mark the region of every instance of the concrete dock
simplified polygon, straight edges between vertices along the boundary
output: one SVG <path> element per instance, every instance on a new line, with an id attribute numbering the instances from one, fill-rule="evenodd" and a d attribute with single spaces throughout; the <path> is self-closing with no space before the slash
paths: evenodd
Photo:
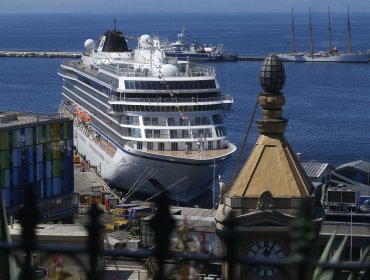
<path id="1" fill-rule="evenodd" d="M 13 57 L 36 58 L 79 58 L 82 56 L 82 52 L 77 52 L 55 51 L 20 51 L 6 50 L 2 50 L 0 53 L 0 57 Z M 243 55 L 225 54 L 225 58 L 224 61 L 263 61 L 264 56 L 254 55 Z"/>
<path id="2" fill-rule="evenodd" d="M 14 57 L 35 58 L 79 58 L 82 56 L 82 52 L 78 52 L 52 51 L 14 51 L 2 50 L 4 51 L 0 51 L 0 57 Z"/>
<path id="3" fill-rule="evenodd" d="M 239 55 L 238 57 L 238 61 L 263 61 L 265 58 L 265 56 L 251 55 Z"/>

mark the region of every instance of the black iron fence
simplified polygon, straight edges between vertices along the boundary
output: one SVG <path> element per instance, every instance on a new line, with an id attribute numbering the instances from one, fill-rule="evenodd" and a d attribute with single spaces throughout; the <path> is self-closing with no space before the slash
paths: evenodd
<path id="1" fill-rule="evenodd" d="M 165 194 L 162 194 L 157 203 L 157 211 L 151 222 L 154 235 L 155 246 L 145 251 L 132 251 L 124 249 L 118 250 L 104 250 L 102 245 L 104 227 L 98 219 L 102 212 L 96 204 L 92 205 L 89 211 L 89 221 L 87 225 L 88 236 L 86 244 L 79 246 L 61 246 L 57 244 L 43 244 L 37 241 L 35 230 L 40 218 L 32 192 L 31 187 L 27 194 L 27 199 L 19 213 L 19 220 L 22 227 L 22 239 L 18 242 L 9 242 L 4 239 L 4 224 L 0 225 L 2 241 L 0 241 L 0 279 L 25 279 L 29 280 L 41 279 L 46 273 L 33 264 L 33 252 L 42 252 L 51 258 L 54 253 L 67 255 L 79 265 L 84 275 L 83 279 L 94 280 L 103 279 L 104 267 L 101 260 L 103 256 L 116 259 L 123 258 L 128 258 L 136 260 L 150 260 L 148 267 L 148 279 L 167 279 L 171 278 L 166 271 L 166 265 L 171 264 L 189 263 L 193 265 L 216 263 L 223 264 L 228 269 L 223 272 L 222 279 L 239 279 L 244 277 L 237 274 L 234 269 L 237 264 L 242 264 L 257 269 L 262 267 L 265 272 L 260 272 L 255 279 L 340 279 L 334 275 L 341 275 L 342 279 L 370 279 L 370 264 L 365 258 L 369 251 L 358 261 L 340 261 L 339 257 L 341 248 L 338 248 L 332 257 L 328 258 L 329 254 L 327 250 L 323 252 L 321 258 L 312 257 L 311 242 L 315 237 L 311 219 L 307 213 L 310 209 L 303 207 L 300 215 L 291 228 L 291 252 L 289 256 L 273 259 L 250 257 L 238 254 L 237 244 L 239 236 L 233 217 L 229 217 L 225 223 L 226 228 L 219 233 L 224 244 L 225 254 L 221 256 L 191 252 L 177 252 L 170 250 L 170 236 L 175 228 L 175 222 L 171 215 Z M 21 271 L 16 275 L 12 275 L 10 260 L 15 259 Z M 190 276 L 180 276 L 176 279 L 186 279 Z M 80 258 L 84 255 L 87 262 Z M 278 276 L 272 272 L 279 272 Z M 62 277 L 54 279 L 65 279 Z"/>

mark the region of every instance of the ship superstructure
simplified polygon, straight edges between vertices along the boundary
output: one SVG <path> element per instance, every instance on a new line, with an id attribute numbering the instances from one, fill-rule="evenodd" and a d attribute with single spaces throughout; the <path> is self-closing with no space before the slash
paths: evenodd
<path id="1" fill-rule="evenodd" d="M 140 37 L 137 50 L 129 49 L 125 38 L 120 31 L 110 30 L 103 35 L 97 48 L 94 41 L 90 39 L 85 42 L 86 51 L 79 61 L 74 60 L 63 63 L 59 72 L 63 79 L 61 112 L 74 118 L 75 136 L 75 145 L 79 153 L 86 156 L 92 165 L 96 165 L 100 175 L 117 187 L 125 190 L 125 199 L 137 192 L 152 196 L 167 188 L 171 199 L 186 202 L 196 197 L 208 189 L 204 188 L 213 178 L 215 165 L 217 174 L 222 173 L 227 160 L 237 148 L 227 140 L 224 124 L 224 114 L 230 111 L 233 100 L 231 96 L 222 94 L 213 67 L 202 65 L 167 57 L 159 47 L 160 42 L 152 39 L 148 34 Z"/>
<path id="2" fill-rule="evenodd" d="M 177 40 L 171 43 L 166 40 L 161 40 L 160 48 L 165 52 L 166 56 L 175 57 L 179 60 L 200 61 L 219 61 L 223 60 L 224 56 L 223 45 L 221 44 L 216 45 L 200 44 L 196 39 L 193 43 L 189 44 L 186 43 L 186 29 L 182 28 L 181 32 L 177 36 Z"/>

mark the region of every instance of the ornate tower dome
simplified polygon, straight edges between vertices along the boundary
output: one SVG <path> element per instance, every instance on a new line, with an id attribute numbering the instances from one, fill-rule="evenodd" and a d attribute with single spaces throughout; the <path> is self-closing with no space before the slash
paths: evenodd
<path id="1" fill-rule="evenodd" d="M 221 200 L 215 216 L 217 232 L 222 234 L 228 222 L 227 216 L 237 225 L 239 236 L 237 247 L 238 254 L 250 257 L 262 256 L 266 258 L 279 259 L 289 254 L 289 231 L 290 225 L 298 216 L 302 202 L 308 203 L 310 209 L 316 209 L 315 198 L 313 194 L 313 187 L 284 135 L 287 120 L 282 117 L 282 106 L 286 103 L 281 91 L 285 82 L 285 72 L 283 64 L 275 54 L 270 54 L 263 62 L 260 72 L 260 81 L 263 91 L 259 94 L 258 101 L 262 108 L 262 118 L 257 123 L 260 135 L 253 149 L 235 181 Z M 278 279 L 286 279 L 279 269 L 275 269 L 271 266 L 245 265 L 238 264 L 232 268 L 236 274 L 236 279 L 260 279 L 264 277 Z M 218 241 L 216 251 L 223 251 L 224 246 L 223 241 Z M 230 267 L 224 263 L 223 274 L 227 274 Z M 317 225 L 320 220 L 315 212 Z M 317 249 L 317 243 L 311 247 Z M 315 239 L 318 243 L 318 232 Z M 273 249 L 277 251 L 272 253 Z"/>
<path id="2" fill-rule="evenodd" d="M 266 58 L 261 66 L 260 73 L 260 83 L 265 92 L 270 93 L 275 93 L 281 91 L 285 83 L 285 72 L 284 67 L 282 63 L 276 54 L 272 53 Z"/>

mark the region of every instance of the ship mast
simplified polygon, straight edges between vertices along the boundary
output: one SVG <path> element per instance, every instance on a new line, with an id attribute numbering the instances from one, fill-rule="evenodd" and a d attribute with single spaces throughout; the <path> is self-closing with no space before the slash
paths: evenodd
<path id="1" fill-rule="evenodd" d="M 350 22 L 349 9 L 349 5 L 348 7 L 348 38 L 347 43 L 348 53 L 352 53 L 351 42 L 351 29 Z"/>
<path id="2" fill-rule="evenodd" d="M 295 32 L 294 21 L 293 6 L 292 8 L 292 53 L 294 54 L 296 52 L 295 47 Z"/>
<path id="3" fill-rule="evenodd" d="M 329 5 L 328 7 L 328 34 L 329 42 L 328 51 L 331 52 L 332 50 L 332 30 L 331 25 L 330 12 Z"/>
<path id="4" fill-rule="evenodd" d="M 312 57 L 313 55 L 313 47 L 312 32 L 312 27 L 311 12 L 309 7 L 309 22 L 310 38 L 310 53 Z"/>

